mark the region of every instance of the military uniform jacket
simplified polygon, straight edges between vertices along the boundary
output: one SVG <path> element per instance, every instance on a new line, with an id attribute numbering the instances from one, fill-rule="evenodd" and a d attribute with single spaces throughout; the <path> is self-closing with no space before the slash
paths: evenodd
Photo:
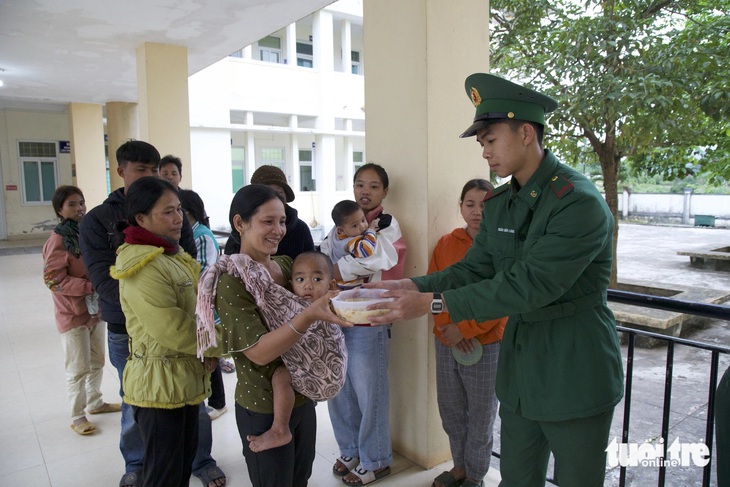
<path id="1" fill-rule="evenodd" d="M 420 291 L 443 291 L 448 311 L 455 322 L 470 319 L 484 321 L 509 316 L 502 340 L 497 377 L 496 392 L 502 406 L 533 420 L 558 421 L 592 416 L 612 409 L 623 396 L 623 370 L 614 317 L 606 302 L 606 292 L 611 271 L 613 219 L 605 201 L 593 184 L 578 172 L 559 163 L 553 154 L 546 150 L 546 156 L 525 186 L 520 188 L 516 181 L 497 188 L 485 197 L 482 223 L 473 245 L 463 260 L 437 273 L 413 279 Z"/>

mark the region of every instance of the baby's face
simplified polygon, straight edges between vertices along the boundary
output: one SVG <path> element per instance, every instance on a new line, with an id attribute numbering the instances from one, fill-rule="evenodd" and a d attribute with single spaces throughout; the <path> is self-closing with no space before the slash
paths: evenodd
<path id="1" fill-rule="evenodd" d="M 328 270 L 320 260 L 315 258 L 306 258 L 304 259 L 298 259 L 296 264 L 292 270 L 292 287 L 294 294 L 310 301 L 313 301 L 327 293 L 331 286 L 332 278 L 329 274 Z"/>
<path id="2" fill-rule="evenodd" d="M 369 225 L 363 211 L 359 210 L 347 217 L 343 225 L 339 227 L 346 237 L 355 237 L 363 234 Z"/>

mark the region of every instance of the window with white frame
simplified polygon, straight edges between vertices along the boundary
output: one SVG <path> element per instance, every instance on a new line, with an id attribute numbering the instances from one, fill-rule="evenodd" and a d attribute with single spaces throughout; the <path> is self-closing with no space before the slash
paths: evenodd
<path id="1" fill-rule="evenodd" d="M 316 182 L 313 175 L 312 150 L 305 149 L 307 150 L 299 150 L 299 159 L 300 181 L 300 191 L 316 191 Z"/>
<path id="2" fill-rule="evenodd" d="M 259 55 L 259 60 L 274 63 L 280 63 L 282 58 L 281 37 L 268 36 L 258 41 Z"/>
<path id="3" fill-rule="evenodd" d="M 21 141 L 17 143 L 20 164 L 22 192 L 24 204 L 50 203 L 57 186 L 57 168 L 58 162 L 55 142 L 43 142 Z"/>
<path id="4" fill-rule="evenodd" d="M 353 151 L 352 155 L 354 171 L 357 171 L 360 167 L 364 165 L 364 153 L 361 151 Z"/>
<path id="5" fill-rule="evenodd" d="M 257 167 L 260 167 L 262 165 L 272 165 L 284 170 L 285 164 L 285 151 L 283 147 L 263 147 L 261 150 L 260 165 L 257 161 Z"/>
<path id="6" fill-rule="evenodd" d="M 296 42 L 297 60 L 297 66 L 311 68 L 313 68 L 313 48 L 312 44 L 307 43 L 303 42 Z"/>
<path id="7" fill-rule="evenodd" d="M 360 56 L 360 52 L 358 51 L 351 51 L 351 70 L 352 74 L 356 74 L 357 75 L 361 74 Z"/>
<path id="8" fill-rule="evenodd" d="M 246 185 L 246 166 L 245 147 L 232 146 L 231 151 L 232 185 L 232 192 L 235 193 L 242 187 Z"/>

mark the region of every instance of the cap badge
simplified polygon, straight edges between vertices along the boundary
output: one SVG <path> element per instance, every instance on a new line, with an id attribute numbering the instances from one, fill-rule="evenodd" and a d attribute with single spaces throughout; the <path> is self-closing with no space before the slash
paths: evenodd
<path id="1" fill-rule="evenodd" d="M 512 118 L 514 118 L 515 114 L 511 111 L 507 113 L 507 117 L 511 119 Z"/>
<path id="2" fill-rule="evenodd" d="M 480 95 L 475 87 L 471 87 L 470 94 L 471 99 L 474 106 L 477 107 L 481 104 L 482 100 L 482 99 Z"/>

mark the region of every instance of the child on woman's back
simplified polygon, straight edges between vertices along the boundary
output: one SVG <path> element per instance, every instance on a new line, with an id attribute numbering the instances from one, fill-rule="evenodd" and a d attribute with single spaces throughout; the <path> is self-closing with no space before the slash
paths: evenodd
<path id="1" fill-rule="evenodd" d="M 369 225 L 363 210 L 355 201 L 343 200 L 335 205 L 331 214 L 336 227 L 332 244 L 329 248 L 329 257 L 332 262 L 337 262 L 341 258 L 348 254 L 357 259 L 369 258 L 374 253 L 377 243 L 377 237 L 376 232 L 378 219 L 373 220 Z M 348 281 L 341 280 L 337 282 L 340 289 L 356 287 L 367 281 L 364 277 Z"/>
<path id="2" fill-rule="evenodd" d="M 295 395 L 291 383 L 291 377 L 285 365 L 281 365 L 275 370 L 271 380 L 273 396 L 273 423 L 269 430 L 259 436 L 249 435 L 247 439 L 251 450 L 257 452 L 285 445 L 289 443 L 292 437 L 289 427 L 289 423 L 295 401 Z M 293 293 L 312 302 L 324 295 L 330 290 L 337 288 L 336 282 L 333 278 L 332 264 L 327 255 L 316 251 L 307 251 L 297 256 L 292 265 L 291 284 Z"/>

